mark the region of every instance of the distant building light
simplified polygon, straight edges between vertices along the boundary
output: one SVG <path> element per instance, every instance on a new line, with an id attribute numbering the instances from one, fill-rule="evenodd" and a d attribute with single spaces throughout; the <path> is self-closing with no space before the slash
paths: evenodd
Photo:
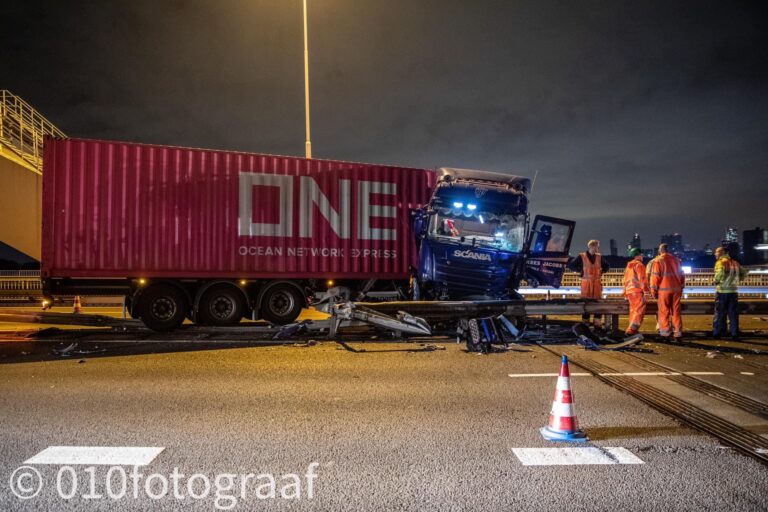
<path id="1" fill-rule="evenodd" d="M 683 265 L 682 268 L 684 274 L 691 274 L 692 272 L 692 268 L 691 266 L 687 266 Z"/>
<path id="2" fill-rule="evenodd" d="M 768 251 L 768 244 L 759 244 L 754 247 L 756 250 L 763 251 Z"/>

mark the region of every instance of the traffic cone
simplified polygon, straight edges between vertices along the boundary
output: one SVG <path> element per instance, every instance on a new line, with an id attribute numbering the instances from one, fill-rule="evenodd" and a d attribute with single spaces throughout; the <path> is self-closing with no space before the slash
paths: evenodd
<path id="1" fill-rule="evenodd" d="M 77 314 L 81 313 L 82 306 L 80 296 L 75 296 L 73 306 L 73 314 Z"/>
<path id="2" fill-rule="evenodd" d="M 548 425 L 540 429 L 541 434 L 546 440 L 555 441 L 562 441 L 581 442 L 588 441 L 586 434 L 579 428 L 577 418 L 573 407 L 574 403 L 570 382 L 570 376 L 567 356 L 563 355 L 560 372 L 558 379 Z"/>

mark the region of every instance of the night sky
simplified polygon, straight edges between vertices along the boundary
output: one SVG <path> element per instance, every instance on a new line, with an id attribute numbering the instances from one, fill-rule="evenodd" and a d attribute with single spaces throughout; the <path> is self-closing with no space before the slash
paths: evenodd
<path id="1" fill-rule="evenodd" d="M 637 230 L 646 247 L 657 244 L 661 233 L 679 231 L 694 247 L 718 241 L 729 224 L 742 229 L 768 225 L 768 34 L 764 2 L 648 1 L 562 2 L 528 1 L 309 0 L 312 137 L 314 157 L 425 167 L 451 166 L 503 171 L 530 176 L 539 173 L 532 199 L 533 211 L 577 220 L 576 250 L 589 238 L 617 240 L 621 248 Z M 301 0 L 39 2 L 4 0 L 0 14 L 0 87 L 22 96 L 69 135 L 289 155 L 304 155 L 303 61 Z"/>

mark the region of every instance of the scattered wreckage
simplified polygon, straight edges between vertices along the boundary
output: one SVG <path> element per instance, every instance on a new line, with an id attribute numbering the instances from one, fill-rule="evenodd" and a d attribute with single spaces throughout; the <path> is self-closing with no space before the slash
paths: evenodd
<path id="1" fill-rule="evenodd" d="M 341 328 L 366 325 L 379 330 L 388 331 L 395 339 L 411 336 L 431 336 L 435 330 L 425 318 L 415 316 L 405 311 L 398 311 L 394 316 L 386 314 L 349 299 L 349 291 L 341 287 L 335 287 L 319 295 L 317 303 L 313 306 L 315 310 L 330 315 L 326 320 L 307 320 L 282 326 L 272 339 L 285 339 L 303 333 L 324 333 L 330 338 L 335 338 Z M 455 330 L 456 341 L 466 343 L 468 351 L 486 353 L 493 351 L 495 346 L 508 348 L 510 344 L 520 341 L 525 331 L 524 317 L 516 316 L 512 320 L 503 314 L 479 317 L 455 317 L 453 322 L 441 322 L 442 332 Z M 641 335 L 636 335 L 620 340 L 598 335 L 592 332 L 586 324 L 580 323 L 573 328 L 573 332 L 577 337 L 577 342 L 589 350 L 621 350 L 633 347 L 644 339 Z"/>

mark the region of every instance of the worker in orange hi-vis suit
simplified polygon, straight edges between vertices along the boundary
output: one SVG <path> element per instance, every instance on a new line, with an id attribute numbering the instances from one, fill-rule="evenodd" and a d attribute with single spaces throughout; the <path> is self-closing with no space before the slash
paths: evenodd
<path id="1" fill-rule="evenodd" d="M 681 341 L 683 336 L 681 309 L 682 293 L 685 283 L 685 278 L 681 266 L 680 260 L 668 252 L 667 244 L 662 243 L 658 248 L 659 255 L 652 260 L 650 268 L 650 287 L 651 295 L 658 300 L 658 314 L 659 332 L 662 337 L 668 339 L 670 335 L 670 315 L 672 320 L 672 328 L 675 341 Z"/>
<path id="2" fill-rule="evenodd" d="M 631 248 L 628 253 L 631 258 L 626 267 L 623 280 L 623 293 L 629 304 L 629 324 L 625 333 L 628 336 L 637 334 L 644 318 L 647 301 L 645 296 L 649 294 L 649 289 L 647 279 L 646 268 L 643 264 L 643 257 L 641 251 L 637 248 Z"/>
<path id="3" fill-rule="evenodd" d="M 604 272 L 609 271 L 609 265 L 601 256 L 599 250 L 599 240 L 590 240 L 587 245 L 587 251 L 581 253 L 570 262 L 569 268 L 581 275 L 581 297 L 589 299 L 598 299 L 602 298 L 602 287 L 601 278 Z M 602 316 L 598 314 L 594 314 L 594 328 L 602 328 Z M 584 323 L 588 323 L 590 315 L 586 313 L 581 316 Z"/>

